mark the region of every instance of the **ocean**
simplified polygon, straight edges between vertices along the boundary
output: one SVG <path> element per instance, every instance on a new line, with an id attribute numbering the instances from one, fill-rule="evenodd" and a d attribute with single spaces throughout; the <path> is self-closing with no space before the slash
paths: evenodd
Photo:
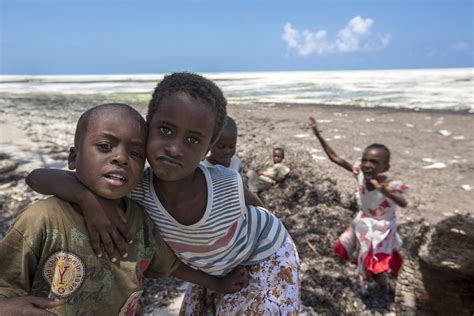
<path id="1" fill-rule="evenodd" d="M 215 81 L 222 89 L 230 104 L 234 103 L 245 104 L 262 104 L 270 105 L 279 103 L 298 104 L 324 104 L 360 107 L 386 107 L 418 110 L 427 109 L 474 112 L 474 68 L 458 68 L 456 69 L 420 69 L 398 70 L 338 71 L 274 72 L 202 73 L 207 77 Z M 24 76 L 4 75 L 0 76 L 0 94 L 57 94 L 72 95 L 115 94 L 136 94 L 142 97 L 150 96 L 158 81 L 163 78 L 163 74 L 125 74 L 123 75 L 72 75 Z"/>

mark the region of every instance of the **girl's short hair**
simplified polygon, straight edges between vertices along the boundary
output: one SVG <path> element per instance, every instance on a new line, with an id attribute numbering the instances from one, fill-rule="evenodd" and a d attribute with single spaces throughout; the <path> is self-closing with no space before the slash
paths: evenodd
<path id="1" fill-rule="evenodd" d="M 195 98 L 199 98 L 203 100 L 213 109 L 216 114 L 216 118 L 213 135 L 211 139 L 211 145 L 216 142 L 225 122 L 227 102 L 220 88 L 212 81 L 198 74 L 187 72 L 177 72 L 165 76 L 161 82 L 157 86 L 154 91 L 148 107 L 147 119 L 148 125 L 151 120 L 159 104 L 165 96 L 169 96 L 175 93 L 183 92 Z"/>
<path id="2" fill-rule="evenodd" d="M 390 162 L 391 154 L 390 150 L 385 145 L 376 143 L 373 143 L 365 148 L 365 151 L 369 149 L 380 149 L 384 151 L 385 151 L 385 156 L 387 164 L 388 163 Z"/>

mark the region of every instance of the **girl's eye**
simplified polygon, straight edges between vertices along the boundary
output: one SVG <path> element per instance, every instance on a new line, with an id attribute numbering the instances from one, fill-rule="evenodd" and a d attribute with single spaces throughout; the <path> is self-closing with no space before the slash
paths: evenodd
<path id="1" fill-rule="evenodd" d="M 172 133 L 171 129 L 170 129 L 166 127 L 160 127 L 159 129 L 162 134 L 167 136 L 172 134 Z"/>
<path id="2" fill-rule="evenodd" d="M 97 144 L 97 146 L 100 150 L 104 151 L 108 151 L 112 149 L 112 145 L 108 143 L 99 143 L 101 144 Z"/>
<path id="3" fill-rule="evenodd" d="M 198 144 L 200 143 L 200 139 L 199 139 L 195 137 L 188 137 L 188 142 L 191 144 Z"/>

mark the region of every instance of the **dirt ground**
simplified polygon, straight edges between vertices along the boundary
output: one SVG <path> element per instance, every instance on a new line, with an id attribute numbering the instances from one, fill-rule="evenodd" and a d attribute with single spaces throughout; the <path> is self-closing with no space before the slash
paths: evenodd
<path id="1" fill-rule="evenodd" d="M 286 150 L 286 162 L 291 168 L 290 175 L 280 184 L 260 194 L 267 208 L 281 218 L 296 242 L 301 260 L 301 300 L 304 307 L 302 313 L 357 314 L 383 312 L 399 312 L 402 305 L 411 299 L 405 285 L 392 281 L 393 291 L 383 296 L 376 286 L 361 287 L 354 265 L 338 260 L 332 253 L 332 246 L 341 232 L 347 227 L 358 208 L 355 183 L 351 175 L 325 159 L 324 153 L 307 126 L 308 116 L 315 116 L 324 135 L 337 153 L 349 161 L 356 161 L 364 147 L 375 142 L 386 144 L 392 151 L 390 175 L 409 184 L 411 191 L 408 197 L 409 206 L 398 211 L 399 232 L 404 240 L 403 254 L 407 259 L 400 278 L 409 283 L 413 280 L 403 275 L 420 269 L 413 259 L 411 247 L 416 241 L 421 227 L 430 227 L 452 216 L 474 215 L 474 136 L 472 130 L 473 114 L 465 113 L 399 111 L 386 109 L 359 109 L 318 105 L 281 105 L 230 105 L 228 111 L 238 124 L 239 132 L 238 153 L 245 170 L 256 169 L 269 160 L 273 146 L 284 146 Z M 4 233 L 19 211 L 38 196 L 26 187 L 23 180 L 28 171 L 40 166 L 65 167 L 66 152 L 72 140 L 74 123 L 81 112 L 92 104 L 83 97 L 23 97 L 1 96 L 0 101 L 0 229 L 0 234 Z M 147 312 L 158 314 L 156 308 L 168 304 L 182 292 L 181 282 L 169 278 L 158 281 L 147 280 L 144 300 Z M 130 103 L 145 114 L 146 102 L 131 98 Z M 113 100 L 103 99 L 95 100 L 95 104 Z M 64 109 L 64 104 L 73 104 L 74 108 Z"/>

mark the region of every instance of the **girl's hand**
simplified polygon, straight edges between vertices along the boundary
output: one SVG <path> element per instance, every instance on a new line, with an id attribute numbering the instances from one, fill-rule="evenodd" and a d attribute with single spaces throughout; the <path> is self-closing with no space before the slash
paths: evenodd
<path id="1" fill-rule="evenodd" d="M 92 248 L 97 256 L 102 257 L 101 240 L 110 259 L 114 262 L 119 258 L 119 254 L 126 258 L 127 252 L 126 242 L 130 241 L 131 237 L 127 229 L 124 215 L 121 208 L 116 203 L 101 197 L 92 192 L 78 180 L 74 172 L 67 171 L 56 169 L 49 169 L 41 168 L 36 169 L 27 176 L 26 181 L 29 186 L 34 190 L 42 194 L 55 195 L 65 200 L 79 205 L 82 211 L 88 230 Z M 118 253 L 114 248 L 118 249 Z"/>
<path id="2" fill-rule="evenodd" d="M 56 315 L 55 313 L 47 311 L 46 309 L 53 308 L 61 305 L 65 302 L 61 301 L 54 301 L 47 298 L 42 297 L 26 296 L 21 297 L 7 298 L 0 298 L 0 315 L 18 315 L 16 316 L 25 315 Z"/>
<path id="3" fill-rule="evenodd" d="M 387 176 L 382 173 L 377 175 L 375 179 L 371 179 L 370 182 L 373 185 L 375 189 L 380 191 L 383 195 L 389 198 L 394 201 L 397 205 L 401 207 L 406 207 L 407 203 L 401 191 L 398 190 L 389 186 L 389 182 Z"/>
<path id="4" fill-rule="evenodd" d="M 375 189 L 381 191 L 385 196 L 385 194 L 390 192 L 391 190 L 392 189 L 388 187 L 387 176 L 383 173 L 378 173 L 375 178 L 370 180 L 370 182 L 374 187 Z"/>
<path id="5" fill-rule="evenodd" d="M 212 290 L 219 293 L 231 293 L 236 292 L 247 286 L 249 281 L 249 274 L 247 269 L 243 266 L 239 266 L 233 270 L 227 275 L 224 277 L 220 278 L 215 287 L 216 288 L 209 288 Z"/>
<path id="6" fill-rule="evenodd" d="M 360 171 L 360 166 L 353 166 L 352 171 L 353 175 L 358 175 Z"/>
<path id="7" fill-rule="evenodd" d="M 101 197 L 89 191 L 86 198 L 81 201 L 80 207 L 83 212 L 91 243 L 93 250 L 98 257 L 102 257 L 101 241 L 109 258 L 112 262 L 116 262 L 121 257 L 128 257 L 127 245 L 132 239 L 131 235 L 126 225 L 125 216 L 120 205 L 110 200 Z"/>

